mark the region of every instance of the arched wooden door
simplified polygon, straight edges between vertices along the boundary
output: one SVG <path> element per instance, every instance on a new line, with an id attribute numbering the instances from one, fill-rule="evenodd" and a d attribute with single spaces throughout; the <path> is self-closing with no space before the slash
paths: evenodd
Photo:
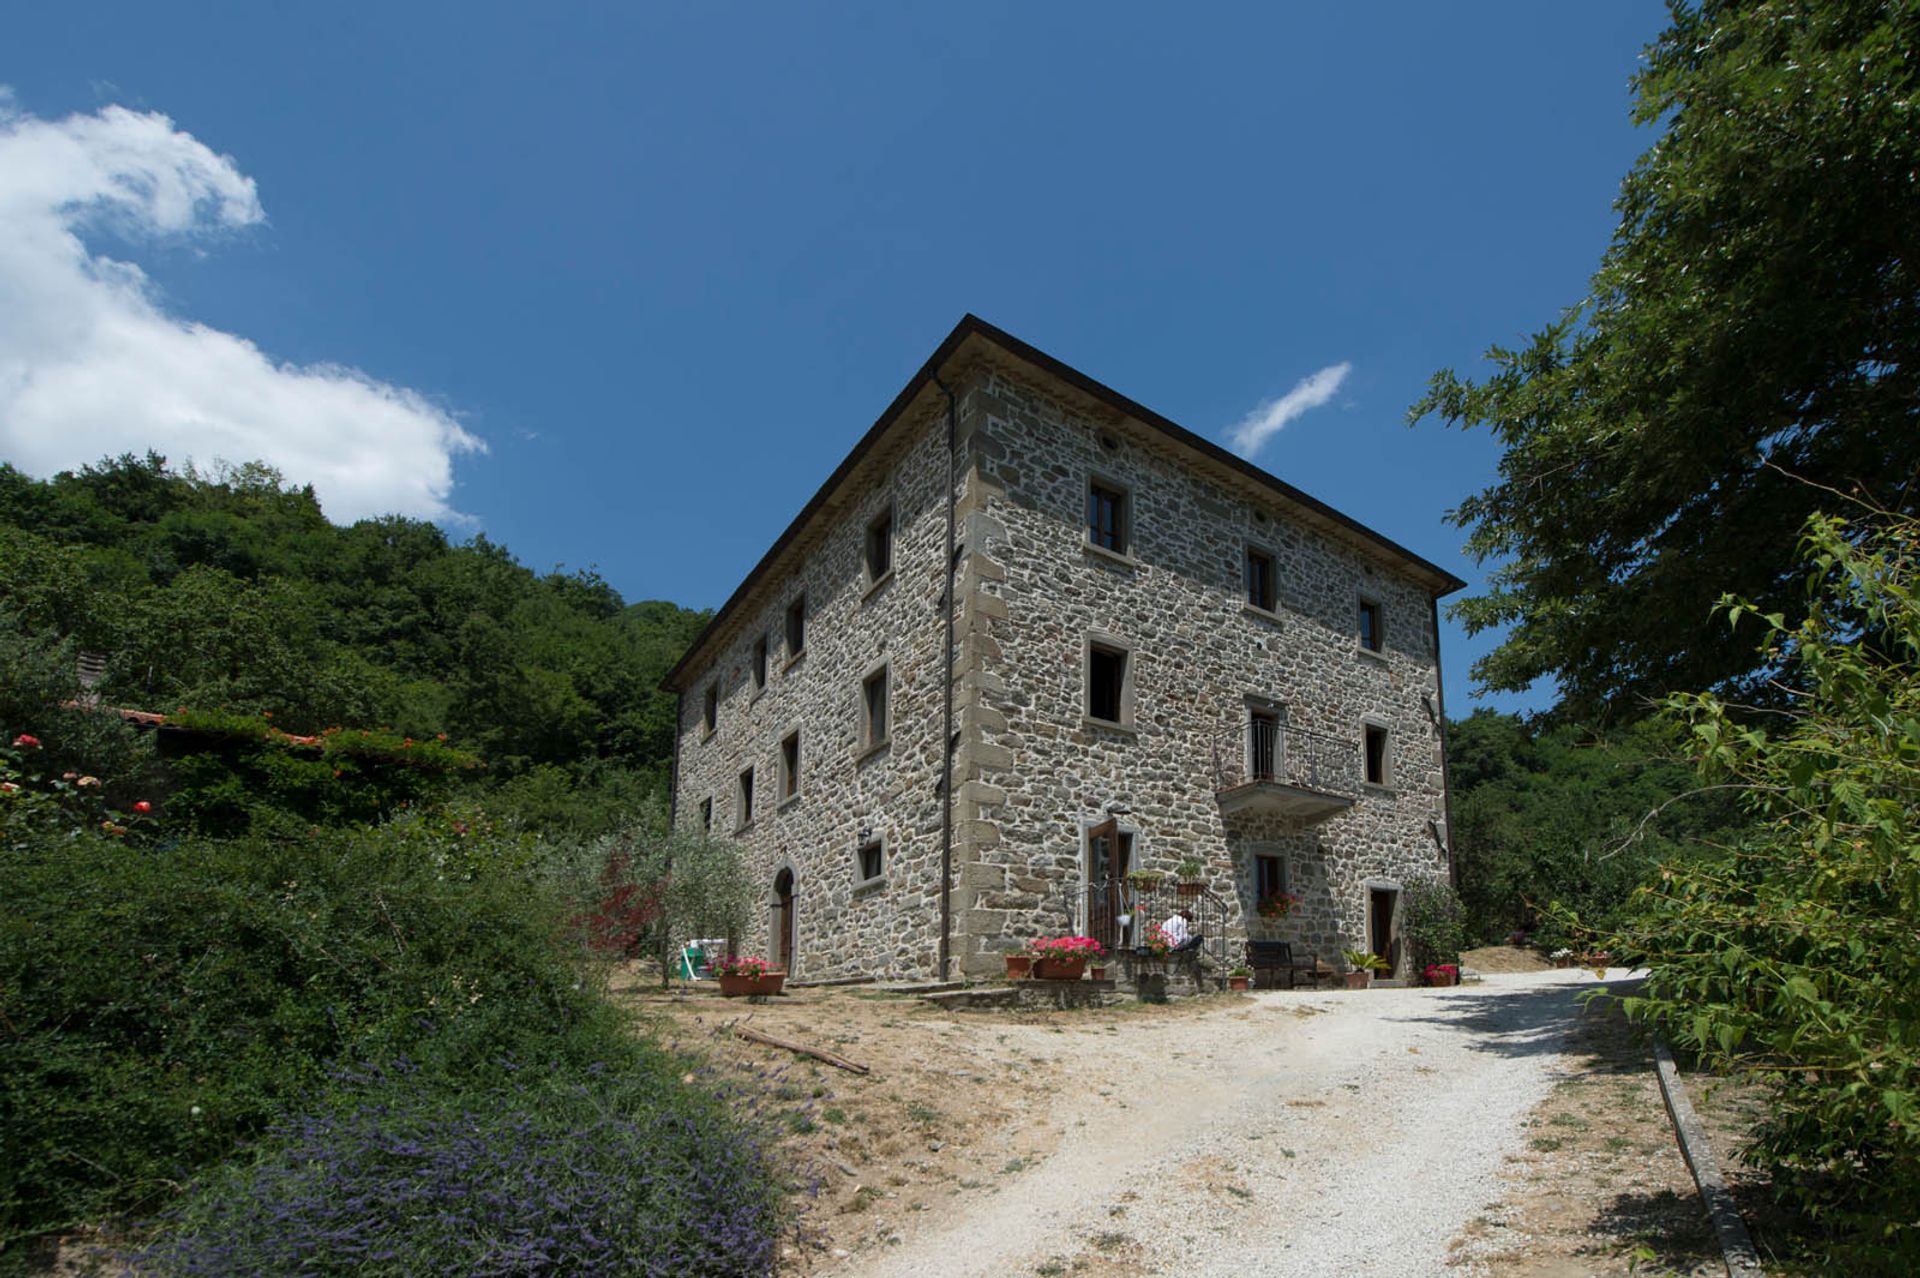
<path id="1" fill-rule="evenodd" d="M 774 963 L 779 969 L 791 973 L 793 969 L 796 927 L 794 885 L 794 875 L 790 869 L 781 869 L 774 882 L 773 928 L 774 934 Z"/>

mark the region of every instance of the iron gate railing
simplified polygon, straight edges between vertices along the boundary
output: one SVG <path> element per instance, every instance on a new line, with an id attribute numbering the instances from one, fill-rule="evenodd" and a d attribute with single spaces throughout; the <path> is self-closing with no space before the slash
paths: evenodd
<path id="1" fill-rule="evenodd" d="M 1187 918 L 1190 931 L 1202 936 L 1201 950 L 1221 966 L 1231 966 L 1228 930 L 1232 917 L 1227 902 L 1201 885 L 1176 883 L 1171 876 L 1133 874 L 1117 878 L 1078 878 L 1068 881 L 1055 896 L 1056 907 L 1069 927 L 1100 942 L 1112 954 L 1142 946 L 1153 927 L 1163 924 L 1176 909 Z"/>

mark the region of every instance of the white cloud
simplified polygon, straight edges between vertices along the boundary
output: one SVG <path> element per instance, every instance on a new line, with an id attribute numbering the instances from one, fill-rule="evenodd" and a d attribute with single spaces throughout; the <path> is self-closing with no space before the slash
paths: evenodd
<path id="1" fill-rule="evenodd" d="M 46 475 L 128 452 L 160 451 L 176 465 L 265 460 L 295 482 L 313 484 L 329 517 L 341 522 L 388 512 L 435 519 L 462 519 L 450 506 L 453 457 L 486 447 L 422 394 L 335 364 L 277 364 L 246 339 L 169 313 L 139 266 L 91 250 L 81 234 L 110 232 L 125 242 L 205 240 L 265 222 L 253 180 L 164 116 L 112 107 L 51 122 L 20 113 L 10 92 L 0 85 L 0 457 L 31 474 Z"/>
<path id="2" fill-rule="evenodd" d="M 1232 429 L 1231 444 L 1241 456 L 1251 458 L 1268 440 L 1301 414 L 1328 403 L 1338 391 L 1351 369 L 1351 363 L 1345 361 L 1320 370 L 1303 379 L 1284 395 L 1262 403 Z"/>

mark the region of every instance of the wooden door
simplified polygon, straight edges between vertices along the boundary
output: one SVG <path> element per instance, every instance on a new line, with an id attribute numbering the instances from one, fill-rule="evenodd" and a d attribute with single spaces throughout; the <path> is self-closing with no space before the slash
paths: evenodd
<path id="1" fill-rule="evenodd" d="M 775 947 L 774 962 L 777 967 L 789 973 L 793 972 L 795 941 L 795 906 L 793 874 L 790 870 L 782 870 L 776 878 L 774 917 Z"/>
<path id="2" fill-rule="evenodd" d="M 1110 819 L 1087 830 L 1087 876 L 1086 933 L 1110 951 L 1127 943 L 1120 920 L 1130 912 L 1125 878 L 1131 867 L 1132 834 L 1118 830 L 1117 820 Z"/>

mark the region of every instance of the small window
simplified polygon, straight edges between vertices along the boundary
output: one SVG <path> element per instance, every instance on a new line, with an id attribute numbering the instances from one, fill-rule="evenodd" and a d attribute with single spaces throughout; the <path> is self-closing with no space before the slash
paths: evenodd
<path id="1" fill-rule="evenodd" d="M 1129 655 L 1125 650 L 1093 642 L 1088 649 L 1087 673 L 1088 677 L 1087 700 L 1087 714 L 1091 719 L 1114 724 L 1124 724 L 1127 720 L 1127 686 Z"/>
<path id="2" fill-rule="evenodd" d="M 803 594 L 791 603 L 786 611 L 785 626 L 785 636 L 788 658 L 792 659 L 805 651 L 806 610 L 806 600 Z"/>
<path id="3" fill-rule="evenodd" d="M 769 640 L 763 635 L 754 642 L 751 660 L 754 684 L 756 689 L 765 689 L 768 677 Z"/>
<path id="4" fill-rule="evenodd" d="M 875 840 L 862 845 L 858 851 L 856 869 L 859 881 L 863 883 L 872 882 L 881 878 L 885 871 L 885 855 L 883 842 Z"/>
<path id="5" fill-rule="evenodd" d="M 699 806 L 699 811 L 701 830 L 703 834 L 711 833 L 713 818 L 713 799 L 709 797 L 702 800 Z"/>
<path id="6" fill-rule="evenodd" d="M 1249 547 L 1246 552 L 1245 579 L 1247 602 L 1254 607 L 1270 612 L 1275 611 L 1276 601 L 1275 561 L 1272 555 L 1260 549 Z"/>
<path id="7" fill-rule="evenodd" d="M 866 566 L 869 583 L 877 582 L 884 578 L 893 570 L 893 511 L 890 507 L 870 522 L 866 530 L 865 549 Z"/>
<path id="8" fill-rule="evenodd" d="M 867 676 L 862 685 L 862 749 L 875 749 L 887 742 L 889 735 L 889 672 L 885 666 Z"/>
<path id="9" fill-rule="evenodd" d="M 736 828 L 743 829 L 754 820 L 754 797 L 755 783 L 754 770 L 750 767 L 739 774 L 737 793 L 737 817 Z"/>
<path id="10" fill-rule="evenodd" d="M 1258 855 L 1255 859 L 1256 881 L 1256 899 L 1262 901 L 1289 890 L 1285 860 L 1277 855 Z"/>
<path id="11" fill-rule="evenodd" d="M 780 792 L 782 800 L 791 799 L 798 794 L 800 779 L 800 734 L 797 729 L 781 742 Z"/>
<path id="12" fill-rule="evenodd" d="M 1094 479 L 1089 486 L 1087 516 L 1089 542 L 1093 545 L 1118 554 L 1129 553 L 1128 498 L 1124 490 Z"/>
<path id="13" fill-rule="evenodd" d="M 1389 764 L 1388 731 L 1385 727 L 1369 724 L 1364 728 L 1364 779 L 1368 784 L 1384 786 L 1389 785 Z"/>
<path id="14" fill-rule="evenodd" d="M 1359 635 L 1361 647 L 1365 650 L 1378 653 L 1383 649 L 1383 631 L 1381 607 L 1377 601 L 1362 599 L 1359 603 Z"/>
<path id="15" fill-rule="evenodd" d="M 706 734 L 711 734 L 717 729 L 718 696 L 719 691 L 717 682 L 708 684 L 703 697 L 703 727 Z"/>

